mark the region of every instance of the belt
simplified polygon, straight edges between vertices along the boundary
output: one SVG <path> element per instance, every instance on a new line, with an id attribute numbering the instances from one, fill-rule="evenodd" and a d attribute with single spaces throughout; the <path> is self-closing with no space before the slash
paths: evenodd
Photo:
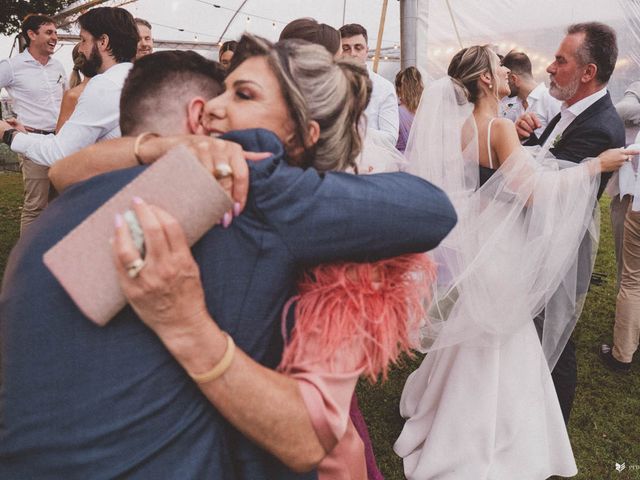
<path id="1" fill-rule="evenodd" d="M 44 135 L 55 134 L 55 131 L 50 131 L 38 129 L 26 126 L 25 125 L 25 130 L 30 133 L 40 134 Z"/>

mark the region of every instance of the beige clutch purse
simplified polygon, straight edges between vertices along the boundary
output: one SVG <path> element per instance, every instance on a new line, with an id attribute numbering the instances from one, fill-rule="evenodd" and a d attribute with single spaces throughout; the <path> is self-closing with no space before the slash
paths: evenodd
<path id="1" fill-rule="evenodd" d="M 163 208 L 177 219 L 183 228 L 191 246 L 220 220 L 226 211 L 232 208 L 232 201 L 212 176 L 186 147 L 180 146 L 173 149 L 154 163 L 123 188 L 54 246 L 44 254 L 43 261 L 83 313 L 96 324 L 103 326 L 125 306 L 126 300 L 119 286 L 111 246 L 109 240 L 114 234 L 114 218 L 117 213 L 123 213 L 131 208 L 133 196 L 141 197 L 148 203 Z"/>

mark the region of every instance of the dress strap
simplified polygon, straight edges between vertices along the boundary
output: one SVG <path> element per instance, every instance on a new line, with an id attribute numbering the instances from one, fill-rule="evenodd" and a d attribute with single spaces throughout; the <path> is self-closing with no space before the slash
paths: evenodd
<path id="1" fill-rule="evenodd" d="M 488 126 L 487 141 L 487 145 L 489 162 L 489 166 L 492 170 L 493 168 L 492 158 L 491 139 L 491 128 L 493 121 L 497 118 L 492 118 L 489 123 Z"/>

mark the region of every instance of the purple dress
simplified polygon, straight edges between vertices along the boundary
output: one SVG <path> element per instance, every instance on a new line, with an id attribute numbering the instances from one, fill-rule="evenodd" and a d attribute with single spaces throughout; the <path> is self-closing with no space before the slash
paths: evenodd
<path id="1" fill-rule="evenodd" d="M 414 114 L 409 111 L 404 105 L 400 104 L 399 107 L 399 134 L 397 143 L 396 147 L 399 151 L 404 153 L 414 117 Z"/>

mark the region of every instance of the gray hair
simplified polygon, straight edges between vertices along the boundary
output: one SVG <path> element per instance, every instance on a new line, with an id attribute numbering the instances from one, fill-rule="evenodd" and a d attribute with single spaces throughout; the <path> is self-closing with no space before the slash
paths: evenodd
<path id="1" fill-rule="evenodd" d="M 289 39 L 273 44 L 264 39 L 245 34 L 240 41 L 232 62 L 232 70 L 249 58 L 256 56 L 265 57 L 270 68 L 278 79 L 295 131 L 294 145 L 285 145 L 288 151 L 300 146 L 305 150 L 301 158 L 291 158 L 295 163 L 304 167 L 312 166 L 320 171 L 345 170 L 350 167 L 355 168 L 356 159 L 362 148 L 362 140 L 359 125 L 360 119 L 369 101 L 372 87 L 365 67 L 346 59 L 335 59 L 324 47 L 297 39 Z M 316 121 L 320 128 L 319 140 L 310 147 L 308 126 L 311 121 Z"/>
<path id="2" fill-rule="evenodd" d="M 595 64 L 597 68 L 596 79 L 600 84 L 606 84 L 609 80 L 614 70 L 618 55 L 617 39 L 615 31 L 609 26 L 599 22 L 586 22 L 571 25 L 567 30 L 568 35 L 583 33 L 585 38 L 576 51 L 576 58 L 581 65 L 586 65 L 590 63 Z"/>

